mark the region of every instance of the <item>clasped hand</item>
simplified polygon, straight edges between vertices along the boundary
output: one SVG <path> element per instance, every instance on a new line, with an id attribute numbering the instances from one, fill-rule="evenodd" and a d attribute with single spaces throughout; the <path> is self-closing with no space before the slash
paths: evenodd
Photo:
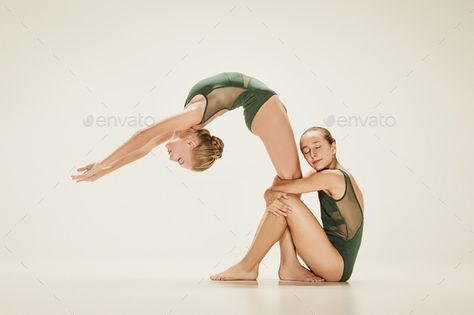
<path id="1" fill-rule="evenodd" d="M 266 211 L 276 216 L 287 216 L 292 213 L 292 207 L 283 202 L 279 199 L 288 199 L 287 193 L 279 191 L 272 191 L 273 185 L 285 181 L 276 176 L 274 180 L 273 184 L 265 193 L 265 199 L 267 207 L 266 206 Z"/>

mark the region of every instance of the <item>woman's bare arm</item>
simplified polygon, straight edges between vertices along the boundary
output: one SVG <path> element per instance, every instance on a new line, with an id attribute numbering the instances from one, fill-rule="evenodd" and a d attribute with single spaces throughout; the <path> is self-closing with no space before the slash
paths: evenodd
<path id="1" fill-rule="evenodd" d="M 275 191 L 276 193 L 276 190 L 272 190 L 273 186 L 274 185 L 278 183 L 283 183 L 284 180 L 282 179 L 277 175 L 276 175 L 271 186 L 264 192 L 264 197 L 267 203 L 271 203 L 275 198 L 276 196 Z M 316 171 L 313 169 L 312 169 L 306 173 L 304 177 L 307 177 L 315 173 Z M 301 193 L 296 194 L 298 197 L 299 198 L 301 197 Z"/>
<path id="2" fill-rule="evenodd" d="M 276 191 L 278 190 L 272 190 L 274 185 L 284 183 L 284 180 L 277 175 L 275 177 L 271 187 L 270 187 L 265 191 L 264 195 L 265 203 L 266 201 L 267 210 L 276 215 L 286 214 L 286 216 L 291 208 L 286 203 L 282 202 L 278 202 L 275 200 L 282 198 L 287 199 L 286 192 Z M 313 169 L 312 169 L 306 173 L 304 177 L 309 177 L 317 172 Z M 299 198 L 301 198 L 301 193 L 294 194 Z"/>
<path id="3" fill-rule="evenodd" d="M 94 181 L 109 173 L 146 155 L 157 146 L 171 137 L 172 133 L 168 133 L 154 138 L 145 145 L 138 149 L 131 152 L 124 156 L 114 160 L 106 165 L 98 164 L 89 169 L 84 173 L 80 175 L 72 176 L 73 179 L 78 181 Z"/>
<path id="4" fill-rule="evenodd" d="M 167 140 L 171 137 L 173 133 L 172 132 L 166 134 L 155 137 L 146 144 L 140 148 L 131 152 L 126 155 L 114 160 L 106 165 L 104 165 L 104 170 L 107 170 L 107 174 L 117 169 L 138 159 L 146 155 L 157 146 Z"/>
<path id="5" fill-rule="evenodd" d="M 275 191 L 282 191 L 288 193 L 298 194 L 315 191 L 327 189 L 328 190 L 332 190 L 340 179 L 342 175 L 341 173 L 335 170 L 325 170 L 320 172 L 316 172 L 309 176 L 299 179 L 294 179 L 290 180 L 280 179 L 272 185 L 271 189 Z"/>
<path id="6" fill-rule="evenodd" d="M 79 181 L 94 181 L 112 172 L 117 169 L 138 159 L 148 154 L 149 151 L 147 152 L 141 149 L 134 151 L 119 159 L 112 162 L 108 165 L 101 168 L 94 173 L 87 173 L 74 177 Z"/>
<path id="7" fill-rule="evenodd" d="M 199 113 L 197 108 L 188 108 L 183 111 L 162 120 L 148 127 L 137 132 L 128 140 L 111 154 L 99 163 L 106 167 L 111 165 L 116 160 L 123 158 L 134 151 L 139 150 L 156 138 L 161 137 L 162 142 L 168 140 L 172 135 L 174 131 L 181 130 L 185 130 L 197 124 L 200 120 Z"/>

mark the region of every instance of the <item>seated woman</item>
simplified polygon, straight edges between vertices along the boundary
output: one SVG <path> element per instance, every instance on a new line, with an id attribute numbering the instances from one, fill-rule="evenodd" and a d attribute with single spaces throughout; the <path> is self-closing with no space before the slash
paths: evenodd
<path id="1" fill-rule="evenodd" d="M 327 281 L 346 282 L 351 276 L 362 239 L 364 218 L 363 209 L 363 196 L 353 176 L 346 170 L 342 166 L 336 158 L 336 141 L 327 129 L 320 127 L 312 127 L 304 132 L 300 140 L 300 148 L 307 162 L 314 169 L 313 173 L 306 177 L 298 179 L 280 179 L 277 175 L 273 184 L 265 194 L 267 209 L 258 228 L 251 247 L 241 261 L 223 272 L 209 277 L 213 280 L 255 280 L 258 276 L 258 269 L 260 262 L 273 245 L 279 240 L 288 227 L 298 254 L 314 274 Z M 318 191 L 323 227 L 310 210 L 295 194 L 307 193 Z"/>

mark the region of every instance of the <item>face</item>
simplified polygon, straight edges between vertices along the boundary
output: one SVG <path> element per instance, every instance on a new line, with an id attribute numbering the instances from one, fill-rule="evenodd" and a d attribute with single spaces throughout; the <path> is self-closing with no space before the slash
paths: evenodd
<path id="1" fill-rule="evenodd" d="M 331 144 L 326 140 L 320 131 L 311 131 L 301 137 L 300 142 L 300 147 L 303 154 L 306 160 L 310 165 L 313 168 L 318 171 L 324 169 L 328 167 L 331 168 L 335 161 L 336 147 L 335 143 Z"/>
<path id="2" fill-rule="evenodd" d="M 192 155 L 192 150 L 198 143 L 197 137 L 197 133 L 194 129 L 190 128 L 189 129 L 180 131 L 175 131 L 172 137 L 165 146 L 168 152 L 169 159 L 179 164 L 183 167 L 190 170 L 193 166 Z"/>

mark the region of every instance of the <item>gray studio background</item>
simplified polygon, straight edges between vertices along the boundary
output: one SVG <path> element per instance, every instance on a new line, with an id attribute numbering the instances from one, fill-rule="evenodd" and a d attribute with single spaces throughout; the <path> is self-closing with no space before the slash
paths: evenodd
<path id="1" fill-rule="evenodd" d="M 133 306 L 113 297 L 119 286 L 138 288 L 126 296 L 139 304 L 152 296 L 140 291 L 157 283 L 182 284 L 178 290 L 162 290 L 155 314 L 189 303 L 212 303 L 192 299 L 192 292 L 211 274 L 222 271 L 241 258 L 249 246 L 265 208 L 262 193 L 276 175 L 262 143 L 246 129 L 241 108 L 212 121 L 207 129 L 225 141 L 224 155 L 207 173 L 192 173 L 169 161 L 165 148 L 159 146 L 147 156 L 94 182 L 73 182 L 70 177 L 78 167 L 102 160 L 146 124 L 181 111 L 189 89 L 197 80 L 224 71 L 238 71 L 256 77 L 277 91 L 287 108 L 297 140 L 306 128 L 316 125 L 328 127 L 338 141 L 338 160 L 355 176 L 365 196 L 365 224 L 363 240 L 351 281 L 373 283 L 373 293 L 383 289 L 392 297 L 382 303 L 407 314 L 414 304 L 418 311 L 432 307 L 440 312 L 449 310 L 442 301 L 447 293 L 460 310 L 469 302 L 468 290 L 460 290 L 459 284 L 473 276 L 474 216 L 472 209 L 473 150 L 474 14 L 472 1 L 262 1 L 254 2 L 208 1 L 190 2 L 180 1 L 15 1 L 0 3 L 0 106 L 2 122 L 0 237 L 0 309 L 6 314 L 43 313 L 47 314 L 114 313 L 114 306 L 132 312 Z M 277 279 L 279 249 L 276 245 L 264 260 L 259 272 L 262 279 Z M 351 295 L 351 303 L 371 312 L 370 295 Z M 319 205 L 316 192 L 302 197 L 319 219 Z M 406 282 L 420 283 L 408 296 L 401 293 Z M 310 170 L 300 153 L 303 172 Z M 187 291 L 189 299 L 179 302 Z"/>

